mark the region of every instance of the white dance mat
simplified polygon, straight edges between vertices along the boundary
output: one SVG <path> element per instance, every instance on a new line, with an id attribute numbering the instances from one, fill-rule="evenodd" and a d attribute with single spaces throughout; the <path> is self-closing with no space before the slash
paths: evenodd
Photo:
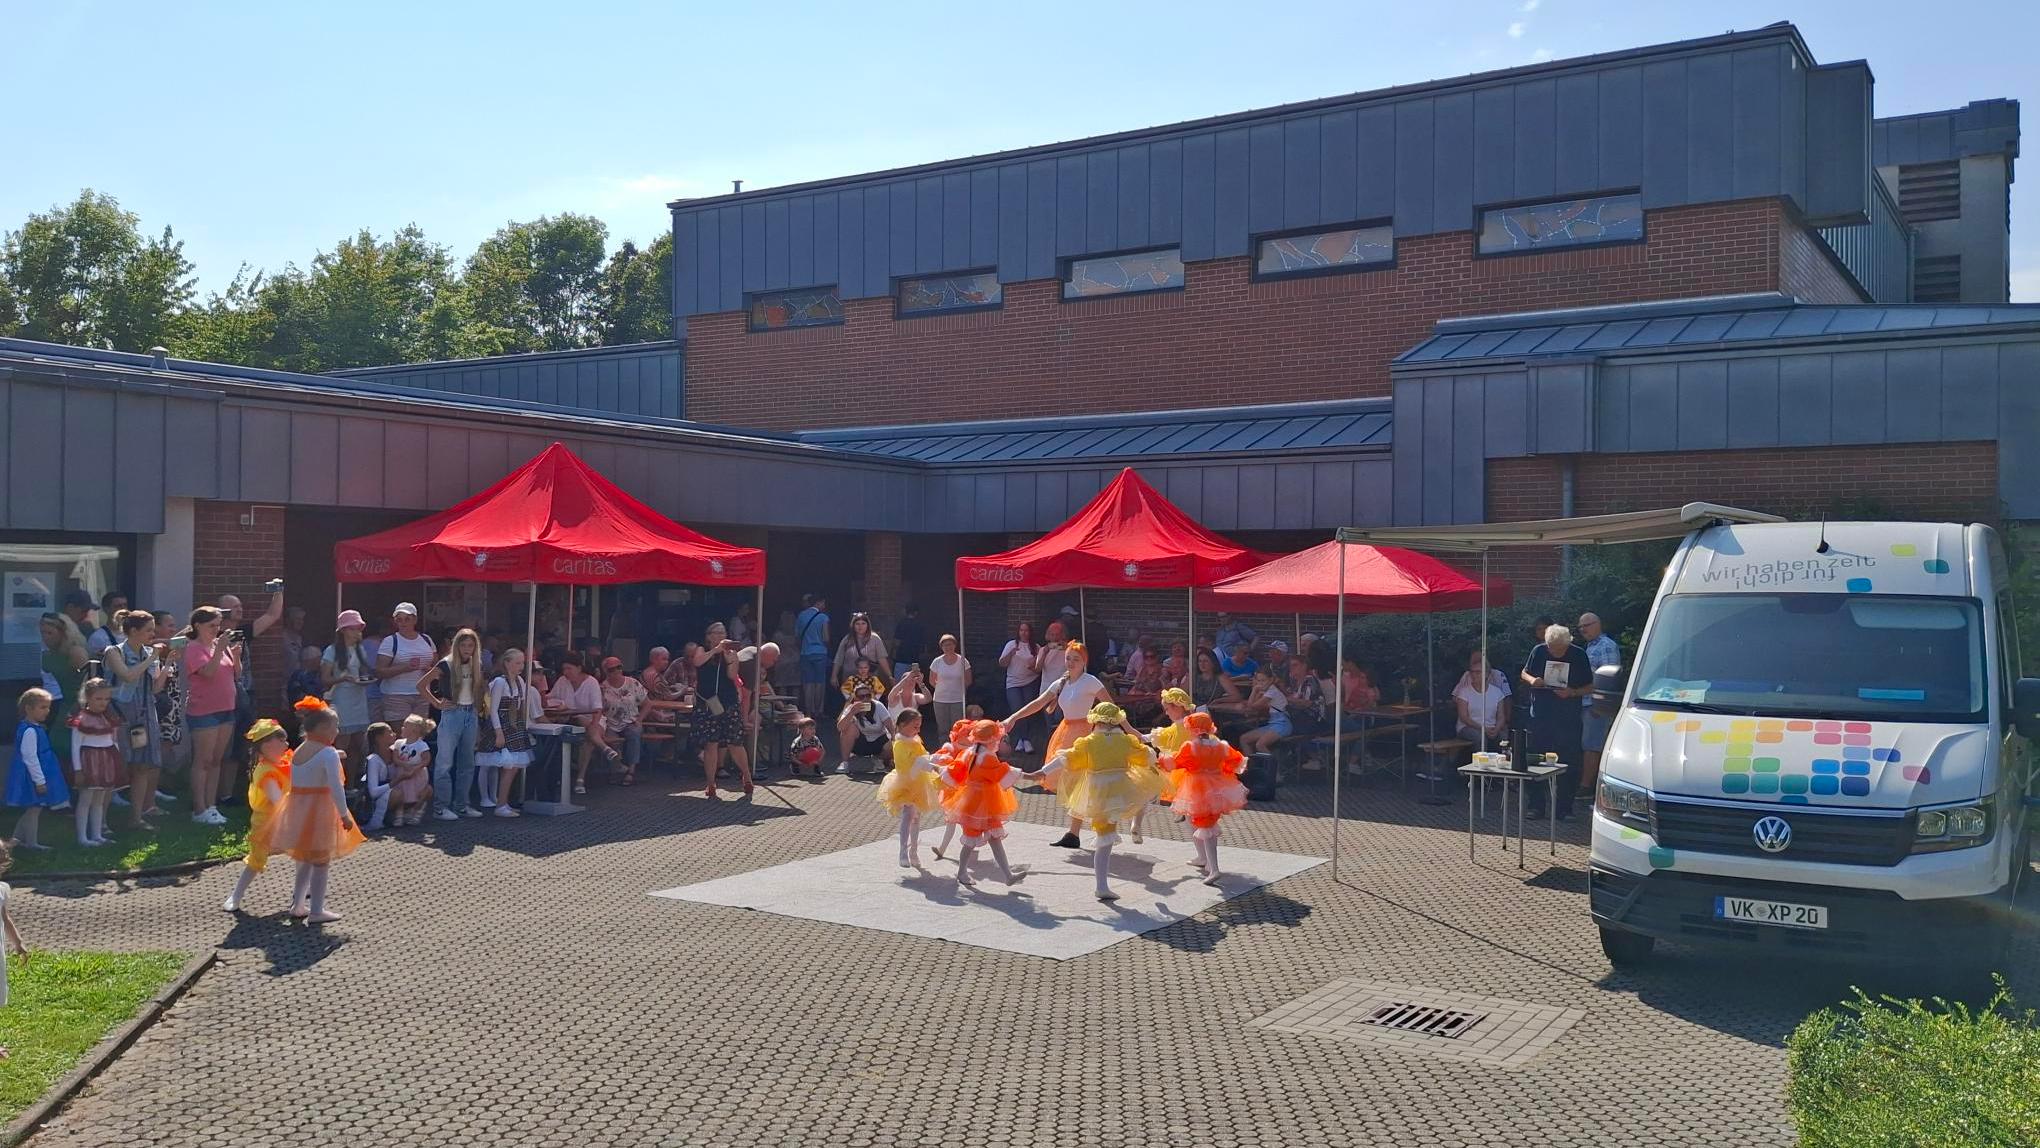
<path id="1" fill-rule="evenodd" d="M 831 922 L 1059 960 L 1075 958 L 1197 914 L 1226 900 L 1322 864 L 1324 859 L 1221 846 L 1222 884 L 1212 888 L 1189 864 L 1196 854 L 1191 842 L 1153 839 L 1136 846 L 1123 834 L 1112 855 L 1110 877 L 1119 900 L 1105 903 L 1094 898 L 1093 855 L 1089 849 L 1068 850 L 1050 846 L 1058 826 L 1013 822 L 1005 845 L 1020 880 L 1008 887 L 985 848 L 979 850 L 972 869 L 975 890 L 957 886 L 954 846 L 947 860 L 935 860 L 932 849 L 942 838 L 939 826 L 922 832 L 922 870 L 899 868 L 896 836 L 826 855 L 687 886 L 655 891 L 651 896 L 757 910 L 795 918 Z"/>

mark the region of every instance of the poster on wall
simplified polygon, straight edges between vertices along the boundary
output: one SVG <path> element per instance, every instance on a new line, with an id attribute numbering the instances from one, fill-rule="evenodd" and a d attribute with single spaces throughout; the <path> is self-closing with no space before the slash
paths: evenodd
<path id="1" fill-rule="evenodd" d="M 425 626 L 432 633 L 469 627 L 481 632 L 485 627 L 487 587 L 484 583 L 429 583 L 425 586 L 422 606 Z"/>
<path id="2" fill-rule="evenodd" d="M 4 584 L 4 603 L 0 603 L 0 643 L 41 645 L 40 622 L 43 613 L 56 611 L 56 597 L 54 589 L 58 581 L 54 572 L 7 571 Z"/>

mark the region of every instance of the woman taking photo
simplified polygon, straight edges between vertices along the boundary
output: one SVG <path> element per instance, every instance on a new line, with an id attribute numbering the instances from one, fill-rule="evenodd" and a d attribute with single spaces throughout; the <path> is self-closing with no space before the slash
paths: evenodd
<path id="1" fill-rule="evenodd" d="M 156 704 L 157 696 L 169 680 L 168 647 L 156 642 L 156 619 L 144 610 L 123 611 L 113 622 L 123 639 L 107 647 L 103 655 L 104 673 L 114 684 L 113 706 L 124 728 L 119 743 L 124 749 L 130 780 L 130 811 L 132 827 L 150 829 L 143 815 L 156 812 L 154 796 L 163 761 L 160 723 Z"/>
<path id="2" fill-rule="evenodd" d="M 203 824 L 222 825 L 227 823 L 213 803 L 224 754 L 233 732 L 237 694 L 238 667 L 228 635 L 224 631 L 222 612 L 206 605 L 191 612 L 180 665 L 185 683 L 184 727 L 192 743 L 190 791 L 193 806 L 192 821 Z"/>
<path id="3" fill-rule="evenodd" d="M 60 613 L 46 613 L 40 619 L 40 635 L 44 648 L 41 661 L 42 687 L 51 693 L 54 701 L 49 722 L 50 740 L 60 762 L 68 763 L 70 759 L 70 717 L 77 712 L 81 703 L 80 691 L 85 679 L 89 653 L 82 635 L 71 620 Z"/>
<path id="4" fill-rule="evenodd" d="M 367 685 L 377 679 L 372 659 L 364 645 L 365 621 L 357 610 L 345 610 L 337 617 L 333 643 L 323 650 L 321 669 L 324 696 L 339 718 L 341 733 L 336 745 L 342 753 L 345 764 L 358 778 L 368 755 L 363 737 L 371 719 L 368 706 Z"/>
<path id="5" fill-rule="evenodd" d="M 867 614 L 859 612 L 851 615 L 849 631 L 839 644 L 832 667 L 832 684 L 840 690 L 845 679 L 854 674 L 858 661 L 866 659 L 883 684 L 890 685 L 888 672 L 891 666 L 883 640 L 873 631 Z"/>
<path id="6" fill-rule="evenodd" d="M 478 708 L 488 695 L 482 668 L 479 636 L 474 630 L 463 628 L 453 636 L 447 656 L 438 661 L 418 681 L 419 694 L 438 714 L 437 740 L 432 765 L 432 783 L 440 821 L 482 817 L 481 811 L 470 804 L 478 733 Z"/>
<path id="7" fill-rule="evenodd" d="M 1042 649 L 1035 641 L 1032 623 L 1024 620 L 1018 623 L 1014 638 L 1008 641 L 1002 649 L 998 663 L 1005 671 L 1005 695 L 1009 714 L 1018 714 L 1038 693 L 1040 674 L 1036 664 Z M 1014 725 L 1014 751 L 1024 753 L 1033 752 L 1033 741 L 1039 737 L 1040 721 L 1031 717 Z"/>
<path id="8" fill-rule="evenodd" d="M 725 753 L 738 769 L 743 795 L 748 798 L 754 790 L 750 764 L 743 740 L 743 725 L 737 661 L 739 646 L 727 637 L 726 627 L 719 621 L 708 626 L 702 647 L 691 656 L 697 672 L 696 699 L 692 720 L 694 735 L 700 747 L 705 775 L 705 797 L 717 798 L 716 783 Z"/>

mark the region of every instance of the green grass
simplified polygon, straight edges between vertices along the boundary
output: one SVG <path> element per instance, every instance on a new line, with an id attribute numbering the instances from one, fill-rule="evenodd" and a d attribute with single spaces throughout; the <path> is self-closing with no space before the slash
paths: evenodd
<path id="1" fill-rule="evenodd" d="M 2040 1144 L 2040 1032 L 2033 1013 L 2019 1011 L 2000 983 L 1999 992 L 1986 1007 L 1974 1010 L 1959 1002 L 1871 999 L 1858 990 L 1856 1000 L 1811 1015 L 1788 1041 L 1790 1072 L 1788 1099 L 1804 1148 L 2018 1148 Z"/>
<path id="2" fill-rule="evenodd" d="M 129 1019 L 180 970 L 187 957 L 178 953 L 34 952 L 29 960 L 8 959 L 9 1005 L 0 1009 L 0 1045 L 9 1049 L 11 1059 L 0 1063 L 0 1125 L 12 1120 L 66 1073 L 113 1028 Z"/>
<path id="3" fill-rule="evenodd" d="M 165 866 L 194 860 L 235 858 L 245 855 L 248 812 L 243 804 L 221 809 L 228 822 L 224 827 L 193 823 L 184 802 L 180 801 L 153 820 L 158 828 L 153 833 L 128 826 L 128 809 L 110 808 L 108 829 L 115 843 L 95 848 L 77 846 L 72 810 L 43 813 L 38 834 L 42 843 L 53 847 L 46 852 L 16 848 L 10 874 L 21 878 L 41 873 L 77 871 L 120 871 Z M 13 820 L 0 820 L 0 831 L 12 832 Z M 12 817 L 15 811 L 0 812 L 0 818 Z"/>

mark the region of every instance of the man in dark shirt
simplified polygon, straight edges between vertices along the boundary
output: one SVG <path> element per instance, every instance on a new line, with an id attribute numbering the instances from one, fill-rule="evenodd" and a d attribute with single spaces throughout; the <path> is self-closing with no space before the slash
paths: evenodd
<path id="1" fill-rule="evenodd" d="M 1582 710 L 1578 699 L 1592 694 L 1592 667 L 1584 649 L 1572 643 L 1569 628 L 1554 624 L 1545 629 L 1543 644 L 1533 649 L 1519 677 L 1529 689 L 1532 697 L 1532 750 L 1537 753 L 1555 752 L 1567 769 L 1557 780 L 1555 794 L 1557 817 L 1569 818 L 1582 766 Z M 1543 815 L 1543 787 L 1532 790 L 1530 816 Z"/>
<path id="2" fill-rule="evenodd" d="M 926 635 L 924 625 L 920 620 L 918 607 L 910 604 L 904 608 L 903 615 L 894 630 L 892 652 L 894 664 L 892 677 L 895 681 L 904 676 L 907 671 L 920 663 L 926 647 Z"/>

